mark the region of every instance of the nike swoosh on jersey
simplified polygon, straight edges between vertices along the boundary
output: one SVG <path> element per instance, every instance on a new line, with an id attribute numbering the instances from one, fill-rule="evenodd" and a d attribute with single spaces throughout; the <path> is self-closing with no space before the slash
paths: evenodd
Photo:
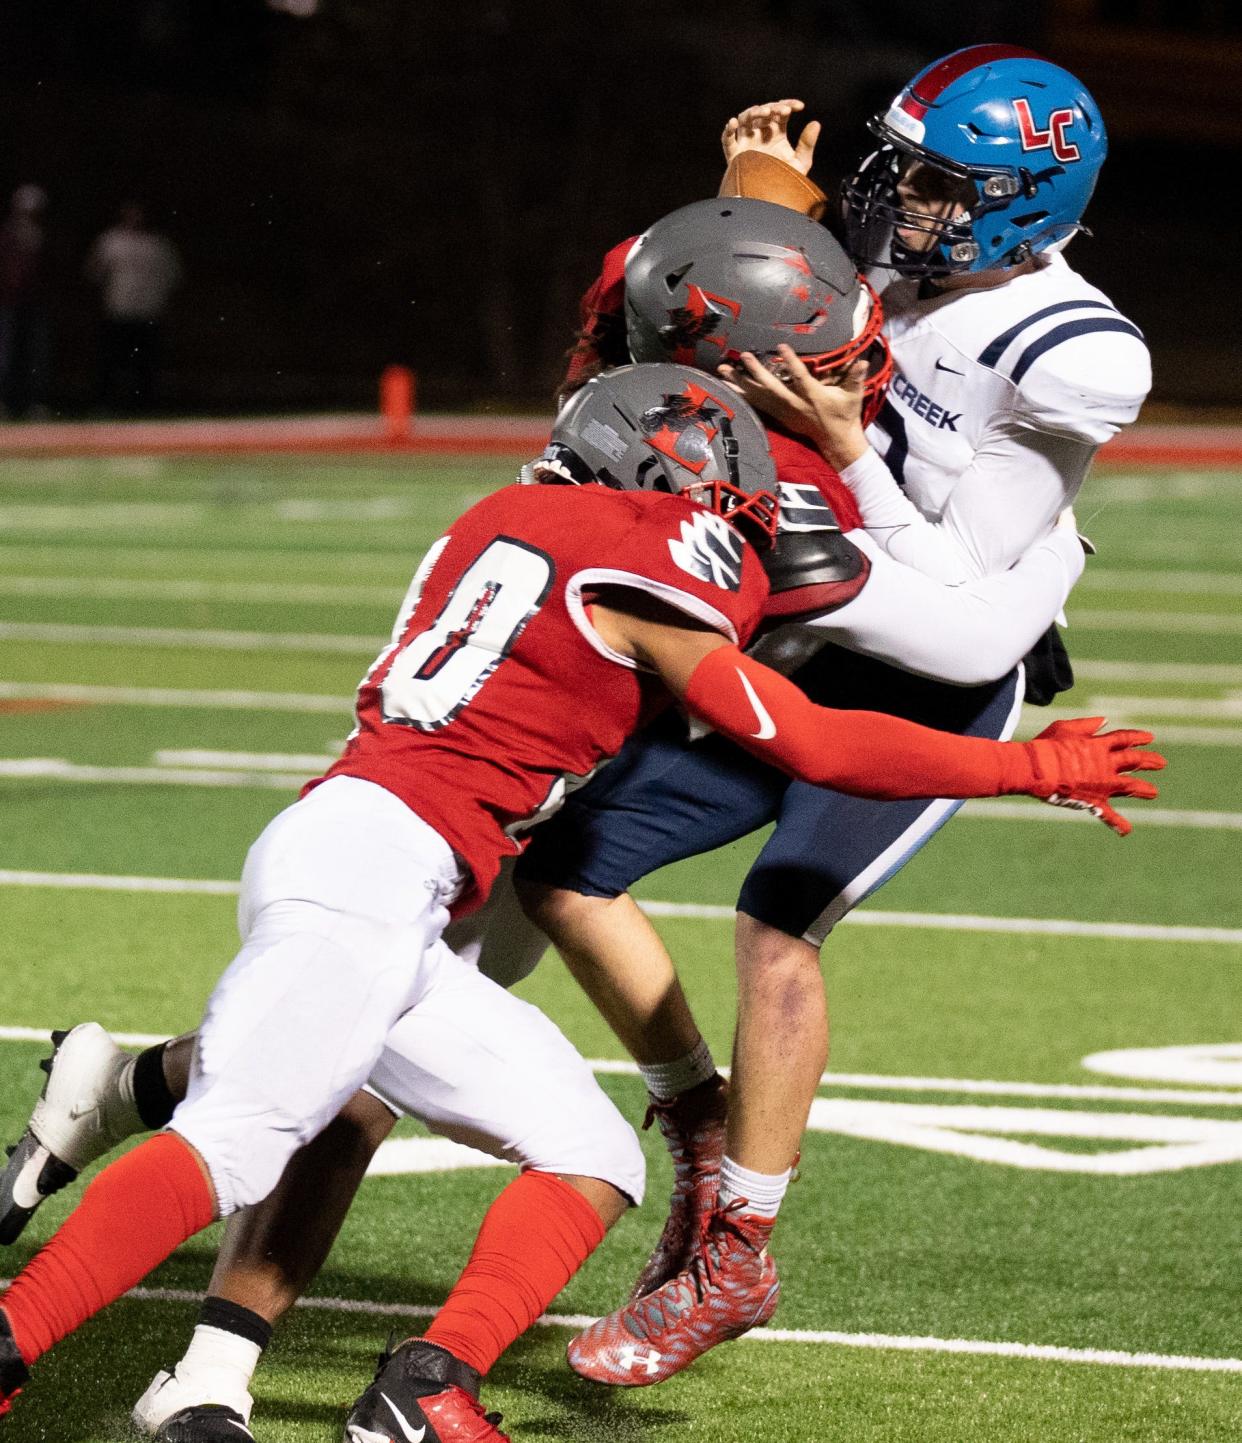
<path id="1" fill-rule="evenodd" d="M 948 372 L 962 376 L 966 373 L 945 365 L 938 357 L 935 362 L 935 369 Z"/>
<path id="2" fill-rule="evenodd" d="M 756 739 L 767 740 L 775 736 L 777 729 L 770 715 L 762 703 L 745 673 L 739 668 L 735 668 L 759 723 L 759 730 L 750 734 Z"/>

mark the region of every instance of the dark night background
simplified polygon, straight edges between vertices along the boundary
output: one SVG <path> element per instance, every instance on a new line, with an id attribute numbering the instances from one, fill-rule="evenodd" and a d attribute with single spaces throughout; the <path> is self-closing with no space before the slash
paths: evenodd
<path id="1" fill-rule="evenodd" d="M 865 147 L 864 120 L 919 67 L 945 50 L 987 39 L 1031 45 L 1078 72 L 1096 94 L 1112 133 L 1112 152 L 1088 217 L 1097 238 L 1074 243 L 1072 261 L 1146 330 L 1156 356 L 1156 404 L 1242 406 L 1235 232 L 1221 218 L 1234 204 L 1242 141 L 1236 94 L 1242 75 L 1242 17 L 1234 0 L 958 0 L 958 4 L 703 0 L 525 0 L 279 0 L 309 15 L 276 10 L 263 0 L 5 0 L 0 10 L 0 188 L 36 181 L 49 192 L 55 412 L 74 415 L 87 406 L 94 364 L 95 297 L 81 276 L 84 252 L 126 198 L 139 198 L 181 251 L 188 277 L 173 310 L 165 405 L 222 412 L 372 406 L 377 373 L 390 360 L 415 366 L 426 406 L 546 407 L 572 330 L 575 303 L 606 247 L 677 205 L 714 193 L 722 170 L 717 138 L 726 116 L 753 101 L 799 94 L 826 125 L 815 176 L 828 188 Z"/>

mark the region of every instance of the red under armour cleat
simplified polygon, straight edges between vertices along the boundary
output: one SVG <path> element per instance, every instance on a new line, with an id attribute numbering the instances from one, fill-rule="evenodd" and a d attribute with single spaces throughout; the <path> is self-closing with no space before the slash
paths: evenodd
<path id="1" fill-rule="evenodd" d="M 667 1218 L 660 1238 L 630 1292 L 631 1302 L 651 1293 L 689 1267 L 697 1248 L 699 1236 L 716 1205 L 720 1167 L 724 1152 L 728 1086 L 717 1073 L 712 1078 L 669 1100 L 650 1099 L 644 1130 L 656 1120 L 674 1162 L 675 1179 Z"/>
<path id="2" fill-rule="evenodd" d="M 711 1348 L 766 1322 L 775 1311 L 781 1291 L 776 1266 L 765 1249 L 775 1220 L 746 1214 L 744 1199 L 712 1213 L 689 1268 L 652 1293 L 597 1321 L 572 1340 L 567 1351 L 570 1367 L 583 1378 L 619 1386 L 643 1386 L 657 1383 L 679 1372 Z"/>
<path id="3" fill-rule="evenodd" d="M 413 1339 L 381 1355 L 375 1379 L 352 1407 L 345 1428 L 345 1443 L 511 1443 L 499 1429 L 500 1414 L 486 1413 L 477 1400 L 480 1374 L 445 1349 L 421 1339 Z"/>

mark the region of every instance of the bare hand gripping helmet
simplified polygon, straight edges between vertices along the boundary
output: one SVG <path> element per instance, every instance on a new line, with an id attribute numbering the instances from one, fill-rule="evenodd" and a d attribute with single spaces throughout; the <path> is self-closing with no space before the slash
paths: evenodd
<path id="1" fill-rule="evenodd" d="M 740 528 L 755 545 L 770 546 L 777 524 L 776 477 L 765 430 L 753 410 L 718 379 L 679 365 L 648 364 L 623 367 L 597 376 L 575 392 L 557 416 L 550 441 L 542 456 L 523 471 L 523 479 L 539 483 L 586 484 L 597 482 L 621 490 L 646 490 L 685 494 Z"/>
<path id="2" fill-rule="evenodd" d="M 765 360 L 775 359 L 777 345 L 788 344 L 815 375 L 825 380 L 864 356 L 872 363 L 864 400 L 864 420 L 869 422 L 880 408 L 891 371 L 891 359 L 880 329 L 883 318 L 879 300 L 836 240 L 819 223 L 788 208 L 753 198 L 721 198 L 691 204 L 659 220 L 637 241 L 625 264 L 625 293 L 628 345 L 635 361 L 673 361 L 714 373 L 721 362 L 734 362 L 746 350 Z"/>

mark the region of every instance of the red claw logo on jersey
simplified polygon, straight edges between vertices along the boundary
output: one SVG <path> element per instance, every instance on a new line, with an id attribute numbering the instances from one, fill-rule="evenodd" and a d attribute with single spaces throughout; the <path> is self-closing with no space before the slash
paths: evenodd
<path id="1" fill-rule="evenodd" d="M 579 487 L 510 486 L 488 497 L 459 517 L 437 550 L 416 602 L 358 690 L 356 729 L 341 757 L 325 774 L 361 777 L 393 792 L 436 830 L 463 859 L 475 884 L 458 908 L 466 911 L 486 895 L 503 855 L 520 849 L 513 837 L 559 805 L 565 794 L 620 748 L 629 735 L 668 703 L 668 693 L 656 678 L 610 650 L 592 626 L 590 608 L 599 587 L 620 587 L 648 593 L 743 645 L 753 634 L 767 601 L 768 581 L 755 551 L 722 521 L 685 496 L 651 491 L 617 491 L 592 485 Z M 674 395 L 668 410 L 690 429 L 706 423 L 701 399 Z M 729 535 L 729 555 L 700 538 L 696 522 L 714 523 Z"/>
<path id="2" fill-rule="evenodd" d="M 1051 149 L 1054 159 L 1063 162 L 1077 161 L 1081 154 L 1079 146 L 1066 138 L 1066 132 L 1075 119 L 1074 111 L 1069 107 L 1051 110 L 1046 128 L 1041 130 L 1035 123 L 1030 103 L 1026 98 L 1021 97 L 1012 101 L 1017 116 L 1021 146 L 1023 150 Z"/>

